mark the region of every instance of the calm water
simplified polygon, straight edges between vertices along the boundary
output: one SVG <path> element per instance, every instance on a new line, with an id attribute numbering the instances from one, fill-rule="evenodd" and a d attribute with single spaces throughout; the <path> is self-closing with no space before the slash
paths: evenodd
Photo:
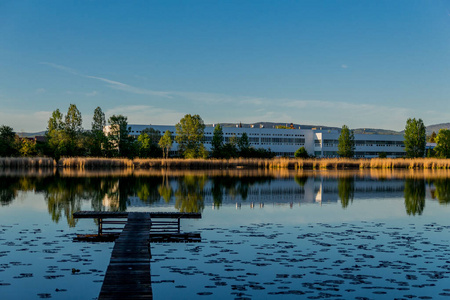
<path id="1" fill-rule="evenodd" d="M 249 172 L 243 170 L 231 172 L 119 172 L 115 173 L 37 172 L 30 173 L 4 172 L 0 174 L 0 299 L 94 299 L 98 296 L 114 243 L 89 243 L 72 241 L 77 234 L 95 233 L 97 228 L 93 220 L 74 220 L 70 215 L 79 210 L 134 211 L 169 211 L 202 212 L 202 220 L 182 220 L 182 231 L 201 233 L 202 243 L 152 243 L 151 275 L 154 299 L 163 299 L 180 297 L 191 299 L 269 298 L 340 299 L 434 299 L 450 298 L 449 276 L 450 272 L 450 173 L 446 171 L 383 171 Z"/>

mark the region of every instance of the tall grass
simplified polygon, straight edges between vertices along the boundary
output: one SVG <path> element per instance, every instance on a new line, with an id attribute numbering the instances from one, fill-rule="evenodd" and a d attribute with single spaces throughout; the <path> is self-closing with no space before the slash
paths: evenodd
<path id="1" fill-rule="evenodd" d="M 342 158 L 320 159 L 302 159 L 284 158 L 262 159 L 246 158 L 222 159 L 153 159 L 101 158 L 70 157 L 72 158 L 62 158 L 56 163 L 52 158 L 0 158 L 0 168 L 41 168 L 56 167 L 67 169 L 90 170 L 115 169 L 149 169 L 190 170 L 217 170 L 240 169 L 267 169 L 310 170 L 325 169 L 329 170 L 360 169 L 450 169 L 450 159 L 423 158 L 407 159 L 395 159 L 389 158 L 381 159 L 377 158 L 371 159 L 348 159 Z"/>
<path id="2" fill-rule="evenodd" d="M 81 169 L 105 169 L 126 168 L 133 168 L 133 161 L 129 159 L 123 158 L 96 158 L 74 157 L 68 158 L 61 158 L 58 162 L 58 167 L 62 168 Z"/>
<path id="3" fill-rule="evenodd" d="M 38 157 L 0 157 L 0 168 L 5 169 L 29 169 L 48 168 L 52 168 L 56 167 L 56 162 L 52 158 Z"/>

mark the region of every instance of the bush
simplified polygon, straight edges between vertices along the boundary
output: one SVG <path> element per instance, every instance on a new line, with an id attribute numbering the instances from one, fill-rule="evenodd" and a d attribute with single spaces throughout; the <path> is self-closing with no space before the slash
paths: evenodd
<path id="1" fill-rule="evenodd" d="M 305 148 L 306 147 L 300 147 L 294 154 L 295 157 L 298 158 L 309 158 L 309 155 Z"/>

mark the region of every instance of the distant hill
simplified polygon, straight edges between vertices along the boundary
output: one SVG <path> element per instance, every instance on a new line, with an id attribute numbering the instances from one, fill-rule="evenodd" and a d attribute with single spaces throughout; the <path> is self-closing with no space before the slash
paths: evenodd
<path id="1" fill-rule="evenodd" d="M 43 136 L 45 135 L 45 131 L 42 131 L 33 133 L 21 132 L 17 132 L 15 133 L 21 137 L 25 137 L 34 138 L 36 136 Z"/>
<path id="2" fill-rule="evenodd" d="M 253 125 L 255 128 L 259 128 L 261 125 L 265 128 L 274 128 L 277 126 L 285 126 L 290 127 L 291 123 L 271 122 L 257 122 L 255 123 L 220 123 L 221 126 L 226 127 L 235 127 L 240 125 L 244 128 L 249 128 Z M 324 130 L 333 130 L 340 129 L 337 127 L 332 127 L 320 125 L 309 125 L 293 124 L 294 128 L 298 129 L 300 126 L 300 130 L 301 129 L 322 128 Z M 206 126 L 211 126 L 214 124 L 206 124 Z"/>
<path id="3" fill-rule="evenodd" d="M 355 134 L 389 134 L 398 135 L 403 134 L 404 131 L 398 131 L 382 129 L 370 128 L 357 128 L 353 129 Z M 271 122 L 258 122 L 254 123 L 243 123 L 241 124 L 243 128 L 250 128 L 252 124 L 255 128 L 259 128 L 261 125 L 265 128 L 274 128 L 277 126 L 285 126 L 289 127 L 291 123 Z M 431 135 L 433 131 L 438 133 L 440 129 L 450 129 L 450 123 L 443 123 L 439 124 L 430 125 L 426 126 L 426 132 L 427 136 Z M 294 128 L 306 129 L 310 129 L 314 128 L 326 130 L 339 130 L 341 127 L 333 127 L 321 125 L 315 125 L 293 124 Z M 45 131 L 42 131 L 33 133 L 21 132 L 17 132 L 18 135 L 22 137 L 30 137 L 41 136 L 45 135 Z M 239 123 L 219 123 L 225 127 L 235 127 L 239 125 Z M 206 124 L 206 126 L 213 126 L 213 124 Z"/>
<path id="4" fill-rule="evenodd" d="M 355 135 L 356 134 L 371 134 L 390 135 L 400 135 L 403 133 L 401 132 L 397 132 L 399 131 L 381 129 L 365 128 L 356 128 L 358 129 L 353 129 Z"/>
<path id="5" fill-rule="evenodd" d="M 437 134 L 438 133 L 440 129 L 450 129 L 450 123 L 440 123 L 442 124 L 438 124 L 426 126 L 426 133 L 427 135 L 431 135 L 433 131 Z"/>
<path id="6" fill-rule="evenodd" d="M 401 134 L 401 132 L 390 130 L 381 129 L 365 128 L 356 128 L 358 129 L 353 129 L 355 134 Z M 252 124 L 255 128 L 259 128 L 261 125 L 265 128 L 274 128 L 277 126 L 285 126 L 290 127 L 290 123 L 264 122 L 258 122 L 254 123 L 243 123 L 241 124 L 243 128 L 250 128 Z M 313 125 L 297 124 L 293 124 L 294 128 L 299 129 L 297 128 L 304 129 L 310 129 L 315 128 L 325 130 L 340 130 L 340 127 L 333 127 L 321 125 Z M 234 127 L 239 126 L 239 123 L 219 123 L 224 127 Z M 211 126 L 214 124 L 209 124 L 206 126 Z"/>

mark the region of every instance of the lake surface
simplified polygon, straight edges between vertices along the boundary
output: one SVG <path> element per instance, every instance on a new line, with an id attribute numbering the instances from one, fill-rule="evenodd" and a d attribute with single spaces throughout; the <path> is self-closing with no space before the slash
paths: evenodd
<path id="1" fill-rule="evenodd" d="M 96 233 L 97 226 L 93 220 L 73 220 L 72 213 L 79 210 L 132 211 L 167 211 L 202 212 L 201 220 L 182 220 L 182 231 L 201 233 L 201 243 L 152 243 L 151 277 L 154 299 L 168 299 L 182 296 L 188 299 L 266 299 L 290 298 L 317 299 L 450 299 L 450 172 L 425 170 L 317 171 L 239 171 L 126 171 L 108 172 L 40 171 L 29 172 L 3 171 L 0 175 L 0 299 L 94 299 L 98 296 L 114 243 L 74 242 L 73 238 L 80 234 Z"/>

